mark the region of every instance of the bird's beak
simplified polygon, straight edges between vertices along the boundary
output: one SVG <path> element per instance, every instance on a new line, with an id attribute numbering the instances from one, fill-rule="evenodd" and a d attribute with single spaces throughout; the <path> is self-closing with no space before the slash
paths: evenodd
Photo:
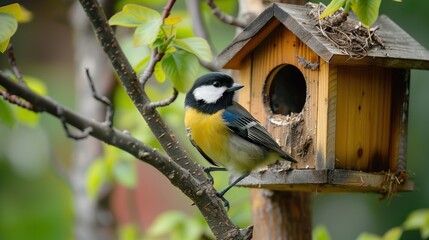
<path id="1" fill-rule="evenodd" d="M 244 85 L 237 83 L 233 83 L 233 85 L 225 91 L 228 92 L 233 92 L 238 90 L 244 87 Z"/>

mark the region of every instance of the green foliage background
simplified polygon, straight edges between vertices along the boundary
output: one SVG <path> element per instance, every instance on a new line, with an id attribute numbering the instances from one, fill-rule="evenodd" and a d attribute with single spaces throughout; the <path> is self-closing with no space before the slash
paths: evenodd
<path id="1" fill-rule="evenodd" d="M 42 239 L 51 240 L 74 239 L 72 194 L 69 185 L 56 169 L 55 161 L 59 161 L 67 167 L 71 166 L 72 147 L 73 142 L 66 137 L 58 120 L 46 115 L 41 115 L 38 125 L 15 122 L 12 128 L 0 122 L 0 239 Z M 402 193 L 382 202 L 377 201 L 380 196 L 371 194 L 333 194 L 327 195 L 315 194 L 313 208 L 314 218 L 314 226 L 324 225 L 333 239 L 355 239 L 361 232 L 369 232 L 381 235 L 394 226 L 400 226 L 411 211 L 421 208 L 429 208 L 429 192 L 427 172 L 428 166 L 429 147 L 427 139 L 429 135 L 429 111 L 427 107 L 429 100 L 429 72 L 412 70 L 410 105 L 408 151 L 409 170 L 416 183 L 416 190 L 411 193 Z M 51 0 L 35 1 L 20 1 L 28 9 L 33 12 L 34 19 L 30 23 L 19 25 L 16 35 L 12 38 L 19 65 L 24 73 L 33 75 L 46 84 L 49 96 L 72 108 L 75 100 L 73 80 L 74 72 L 72 38 L 71 27 L 66 23 L 69 8 L 60 1 Z M 425 47 L 429 50 L 429 33 L 427 29 L 429 2 L 404 0 L 401 4 L 388 0 L 383 0 L 379 14 L 386 14 L 390 17 Z M 162 189 L 162 197 L 154 201 L 160 206 L 146 206 L 143 218 L 153 221 L 156 214 L 149 212 L 148 208 L 184 210 L 185 214 L 181 219 L 193 221 L 196 210 L 180 192 L 169 185 L 161 176 L 144 164 L 138 163 L 139 167 L 150 172 L 151 180 L 137 187 L 146 189 L 155 182 L 157 186 Z M 115 95 L 117 128 L 130 130 L 136 137 L 155 144 L 144 126 L 143 121 L 135 111 L 120 87 Z M 230 213 L 236 223 L 243 227 L 250 223 L 250 211 L 247 189 L 233 189 L 226 197 L 231 200 L 232 207 Z M 235 30 L 231 27 L 227 27 L 212 17 L 210 11 L 205 7 L 204 16 L 207 21 L 215 48 L 221 51 L 231 40 Z M 188 143 L 183 130 L 183 95 L 174 105 L 162 110 L 169 123 L 180 133 L 179 137 L 187 146 L 195 157 L 199 156 Z M 191 34 L 190 21 L 186 16 L 183 1 L 178 1 L 173 12 L 182 18 L 180 35 L 187 36 Z M 125 222 L 119 222 L 125 227 L 121 228 L 120 235 L 121 239 L 132 239 L 141 234 Z M 163 98 L 170 93 L 170 85 L 165 81 L 159 89 L 155 88 L 149 94 Z M 217 1 L 221 8 L 233 14 L 237 9 L 235 1 L 222 0 Z M 224 173 L 217 173 L 215 177 L 218 190 L 226 185 L 227 178 Z M 144 5 L 161 11 L 164 1 L 142 1 Z M 417 231 L 406 231 L 401 239 L 419 239 L 420 235 Z M 0 66 L 2 70 L 8 68 L 6 57 L 0 55 Z M 138 225 L 148 229 L 147 221 L 140 221 Z M 154 228 L 143 231 L 150 235 Z M 122 0 L 121 5 L 131 2 Z M 140 205 L 151 205 L 144 201 Z M 13 1 L 4 1 L 1 5 Z M 199 69 L 199 75 L 205 70 Z M 198 223 L 194 223 L 194 227 L 198 228 Z M 144 196 L 150 198 L 146 191 Z M 177 227 L 183 226 L 176 222 Z M 123 44 L 129 41 L 124 39 Z"/>

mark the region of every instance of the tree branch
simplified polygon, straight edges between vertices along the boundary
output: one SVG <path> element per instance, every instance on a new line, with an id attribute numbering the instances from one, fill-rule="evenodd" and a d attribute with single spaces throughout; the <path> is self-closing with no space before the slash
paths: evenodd
<path id="1" fill-rule="evenodd" d="M 202 16 L 201 11 L 200 0 L 186 0 L 186 6 L 191 18 L 192 26 L 194 32 L 197 37 L 200 37 L 204 39 L 208 42 L 213 56 L 214 56 L 218 55 L 212 46 L 207 29 L 204 23 L 204 20 Z M 199 60 L 200 64 L 207 69 L 211 71 L 221 71 L 221 70 L 214 60 L 211 62 L 206 62 Z"/>
<path id="2" fill-rule="evenodd" d="M 213 0 L 206 0 L 206 2 L 211 9 L 213 14 L 221 21 L 227 24 L 235 26 L 242 28 L 245 28 L 247 24 L 232 16 L 225 13 L 220 9 L 217 6 L 214 2 Z"/>
<path id="3" fill-rule="evenodd" d="M 169 98 L 165 100 L 156 102 L 152 102 L 146 105 L 146 107 L 153 109 L 160 107 L 168 106 L 169 105 L 176 100 L 178 95 L 178 91 L 174 88 L 173 89 L 173 95 Z"/>
<path id="4" fill-rule="evenodd" d="M 93 81 L 90 75 L 89 70 L 90 69 L 86 69 L 86 74 L 90 85 L 91 91 L 93 98 L 105 105 L 107 109 L 106 113 L 105 122 L 109 127 L 112 127 L 113 125 L 114 112 L 112 103 L 111 102 L 108 98 L 104 96 L 100 96 L 97 92 Z"/>
<path id="5" fill-rule="evenodd" d="M 28 88 L 11 79 L 0 71 L 0 84 L 8 91 L 14 93 L 32 105 L 36 105 L 41 109 L 57 118 L 61 119 L 66 123 L 82 131 L 86 129 L 93 129 L 88 134 L 106 143 L 119 148 L 131 154 L 137 158 L 151 165 L 157 169 L 170 180 L 173 185 L 181 189 L 199 208 L 216 237 L 220 239 L 243 239 L 241 236 L 242 232 L 234 225 L 228 217 L 219 198 L 216 197 L 216 192 L 211 185 L 206 181 L 201 181 L 195 177 L 196 172 L 188 172 L 179 165 L 180 159 L 172 159 L 155 149 L 148 146 L 129 135 L 114 128 L 111 128 L 102 123 L 86 118 L 67 109 L 56 102 L 46 97 L 39 95 Z M 60 107 L 62 111 L 57 111 Z"/>
<path id="6" fill-rule="evenodd" d="M 116 39 L 104 13 L 97 0 L 79 0 L 92 25 L 103 49 L 107 54 L 127 93 L 147 123 L 151 130 L 170 157 L 169 159 L 159 157 L 147 157 L 146 161 L 154 166 L 166 176 L 168 177 L 172 184 L 181 189 L 198 207 L 214 234 L 219 239 L 243 239 L 242 233 L 230 220 L 219 198 L 216 197 L 216 192 L 208 182 L 200 166 L 193 161 L 179 143 L 169 127 L 165 123 L 156 110 L 146 107 L 150 102 L 146 94 L 143 90 L 130 64 L 125 56 Z M 142 159 L 141 151 L 137 151 L 137 156 Z M 150 155 L 156 150 L 150 149 Z M 142 153 L 149 153 L 145 149 Z M 93 133 L 98 132 L 95 128 Z M 138 145 L 133 145 L 134 149 Z M 113 129 L 107 132 L 114 131 Z"/>
<path id="7" fill-rule="evenodd" d="M 15 95 L 11 94 L 8 92 L 1 89 L 0 90 L 0 95 L 4 97 L 2 98 L 8 101 L 8 102 L 16 105 L 26 109 L 34 112 L 38 112 L 37 109 L 35 109 L 31 103 L 24 101 Z"/>
<path id="8" fill-rule="evenodd" d="M 23 77 L 16 63 L 16 60 L 12 43 L 9 43 L 7 50 L 9 65 L 10 65 L 15 76 L 18 80 L 20 84 L 26 85 L 23 79 Z"/>
<path id="9" fill-rule="evenodd" d="M 145 69 L 143 73 L 139 76 L 139 81 L 143 88 L 144 90 L 145 85 L 149 79 L 152 75 L 153 74 L 156 63 L 160 61 L 164 55 L 163 53 L 159 53 L 157 48 L 154 48 L 152 51 L 150 60 L 148 65 Z"/>

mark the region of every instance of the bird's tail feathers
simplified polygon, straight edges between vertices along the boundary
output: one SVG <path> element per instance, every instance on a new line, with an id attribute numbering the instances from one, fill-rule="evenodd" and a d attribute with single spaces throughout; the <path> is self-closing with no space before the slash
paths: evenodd
<path id="1" fill-rule="evenodd" d="M 283 159 L 294 163 L 298 163 L 298 161 L 289 155 L 285 153 L 285 154 L 280 155 L 282 159 L 283 157 Z"/>

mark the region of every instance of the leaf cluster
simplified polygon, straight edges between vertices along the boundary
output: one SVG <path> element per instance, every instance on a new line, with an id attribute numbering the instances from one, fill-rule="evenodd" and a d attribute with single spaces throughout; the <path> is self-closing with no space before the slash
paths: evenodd
<path id="1" fill-rule="evenodd" d="M 195 37 L 183 38 L 179 39 L 176 35 L 176 26 L 182 20 L 178 17 L 167 17 L 164 21 L 159 13 L 152 9 L 136 4 L 127 4 L 117 13 L 110 18 L 109 24 L 125 27 L 135 28 L 133 36 L 133 42 L 136 47 L 141 46 L 148 46 L 151 50 L 156 49 L 158 53 L 163 55 L 162 59 L 156 63 L 154 70 L 154 75 L 157 81 L 161 83 L 168 79 L 172 82 L 175 88 L 180 92 L 184 93 L 189 89 L 198 72 L 199 63 L 198 58 L 204 61 L 211 61 L 212 57 L 209 45 L 203 38 Z M 134 67 L 137 72 L 147 66 L 152 56 L 149 54 L 143 57 Z"/>

